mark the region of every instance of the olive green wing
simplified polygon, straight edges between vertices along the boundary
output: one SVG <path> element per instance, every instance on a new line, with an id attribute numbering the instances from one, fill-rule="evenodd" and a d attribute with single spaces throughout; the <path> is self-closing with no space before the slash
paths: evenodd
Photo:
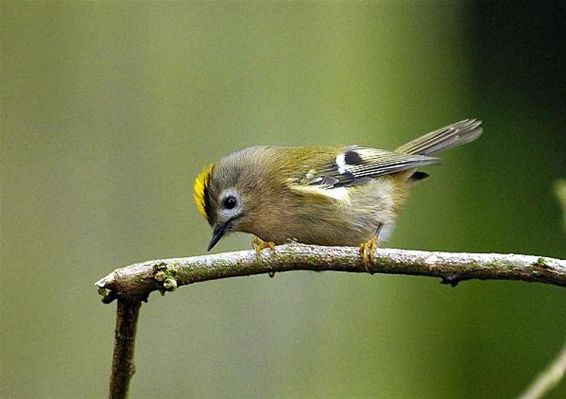
<path id="1" fill-rule="evenodd" d="M 357 185 L 366 183 L 373 178 L 440 162 L 438 158 L 422 155 L 406 154 L 379 149 L 367 148 L 355 146 L 349 146 L 332 158 L 321 164 L 318 168 L 310 170 L 299 183 L 303 185 L 327 189 Z"/>

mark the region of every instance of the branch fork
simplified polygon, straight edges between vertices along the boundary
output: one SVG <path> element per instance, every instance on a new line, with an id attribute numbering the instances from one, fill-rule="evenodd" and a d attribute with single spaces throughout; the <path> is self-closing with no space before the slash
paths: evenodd
<path id="1" fill-rule="evenodd" d="M 566 260 L 527 255 L 433 252 L 393 249 L 378 249 L 361 257 L 359 247 L 331 247 L 311 246 L 294 243 L 266 249 L 260 252 L 246 251 L 148 261 L 117 269 L 95 283 L 106 304 L 118 299 L 114 352 L 110 385 L 110 398 L 121 399 L 127 396 L 130 381 L 135 369 L 133 361 L 137 322 L 142 301 L 147 301 L 149 294 L 157 290 L 163 293 L 175 290 L 177 287 L 210 280 L 267 273 L 272 277 L 277 272 L 299 270 L 416 275 L 442 278 L 442 283 L 455 286 L 461 281 L 473 279 L 518 280 L 566 286 Z M 538 392 L 544 392 L 559 380 L 564 373 L 562 368 L 552 373 L 561 377 L 546 378 L 546 372 L 531 390 L 536 393 L 525 397 L 531 399 L 538 398 Z"/>

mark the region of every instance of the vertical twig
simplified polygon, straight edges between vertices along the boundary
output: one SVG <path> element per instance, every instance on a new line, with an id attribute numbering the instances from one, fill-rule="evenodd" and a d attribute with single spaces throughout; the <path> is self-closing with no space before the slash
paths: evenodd
<path id="1" fill-rule="evenodd" d="M 117 308 L 114 349 L 109 397 L 111 399 L 123 399 L 127 397 L 130 382 L 131 378 L 135 372 L 135 366 L 133 361 L 135 346 L 136 330 L 139 313 L 141 305 L 141 301 L 137 300 L 118 299 Z"/>
<path id="2" fill-rule="evenodd" d="M 558 356 L 537 378 L 519 398 L 520 399 L 540 399 L 556 386 L 564 376 L 566 372 L 566 344 L 565 344 Z"/>

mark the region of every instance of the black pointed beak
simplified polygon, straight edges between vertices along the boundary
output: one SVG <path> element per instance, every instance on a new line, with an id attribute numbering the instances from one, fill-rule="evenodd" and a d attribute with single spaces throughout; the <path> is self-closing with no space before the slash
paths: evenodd
<path id="1" fill-rule="evenodd" d="M 213 231 L 213 235 L 209 244 L 208 247 L 207 251 L 209 251 L 215 246 L 225 233 L 229 223 L 225 223 L 215 227 Z"/>

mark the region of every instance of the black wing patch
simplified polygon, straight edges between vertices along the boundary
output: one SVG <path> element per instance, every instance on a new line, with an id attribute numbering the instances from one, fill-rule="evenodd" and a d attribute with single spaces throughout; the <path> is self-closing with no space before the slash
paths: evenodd
<path id="1" fill-rule="evenodd" d="M 348 148 L 342 153 L 338 154 L 336 158 L 329 161 L 328 165 L 323 167 L 318 170 L 310 170 L 301 183 L 308 185 L 315 185 L 319 187 L 328 189 L 332 188 L 357 185 L 366 183 L 372 180 L 373 178 L 439 162 L 438 158 L 421 155 L 405 154 L 378 149 L 366 148 L 354 146 Z"/>
<path id="2" fill-rule="evenodd" d="M 363 164 L 363 160 L 360 154 L 354 150 L 349 150 L 344 153 L 344 160 L 346 164 L 351 165 L 358 165 Z"/>
<path id="3" fill-rule="evenodd" d="M 416 171 L 411 175 L 410 180 L 414 182 L 417 181 L 419 181 L 425 179 L 429 177 L 429 174 L 421 171 Z"/>

